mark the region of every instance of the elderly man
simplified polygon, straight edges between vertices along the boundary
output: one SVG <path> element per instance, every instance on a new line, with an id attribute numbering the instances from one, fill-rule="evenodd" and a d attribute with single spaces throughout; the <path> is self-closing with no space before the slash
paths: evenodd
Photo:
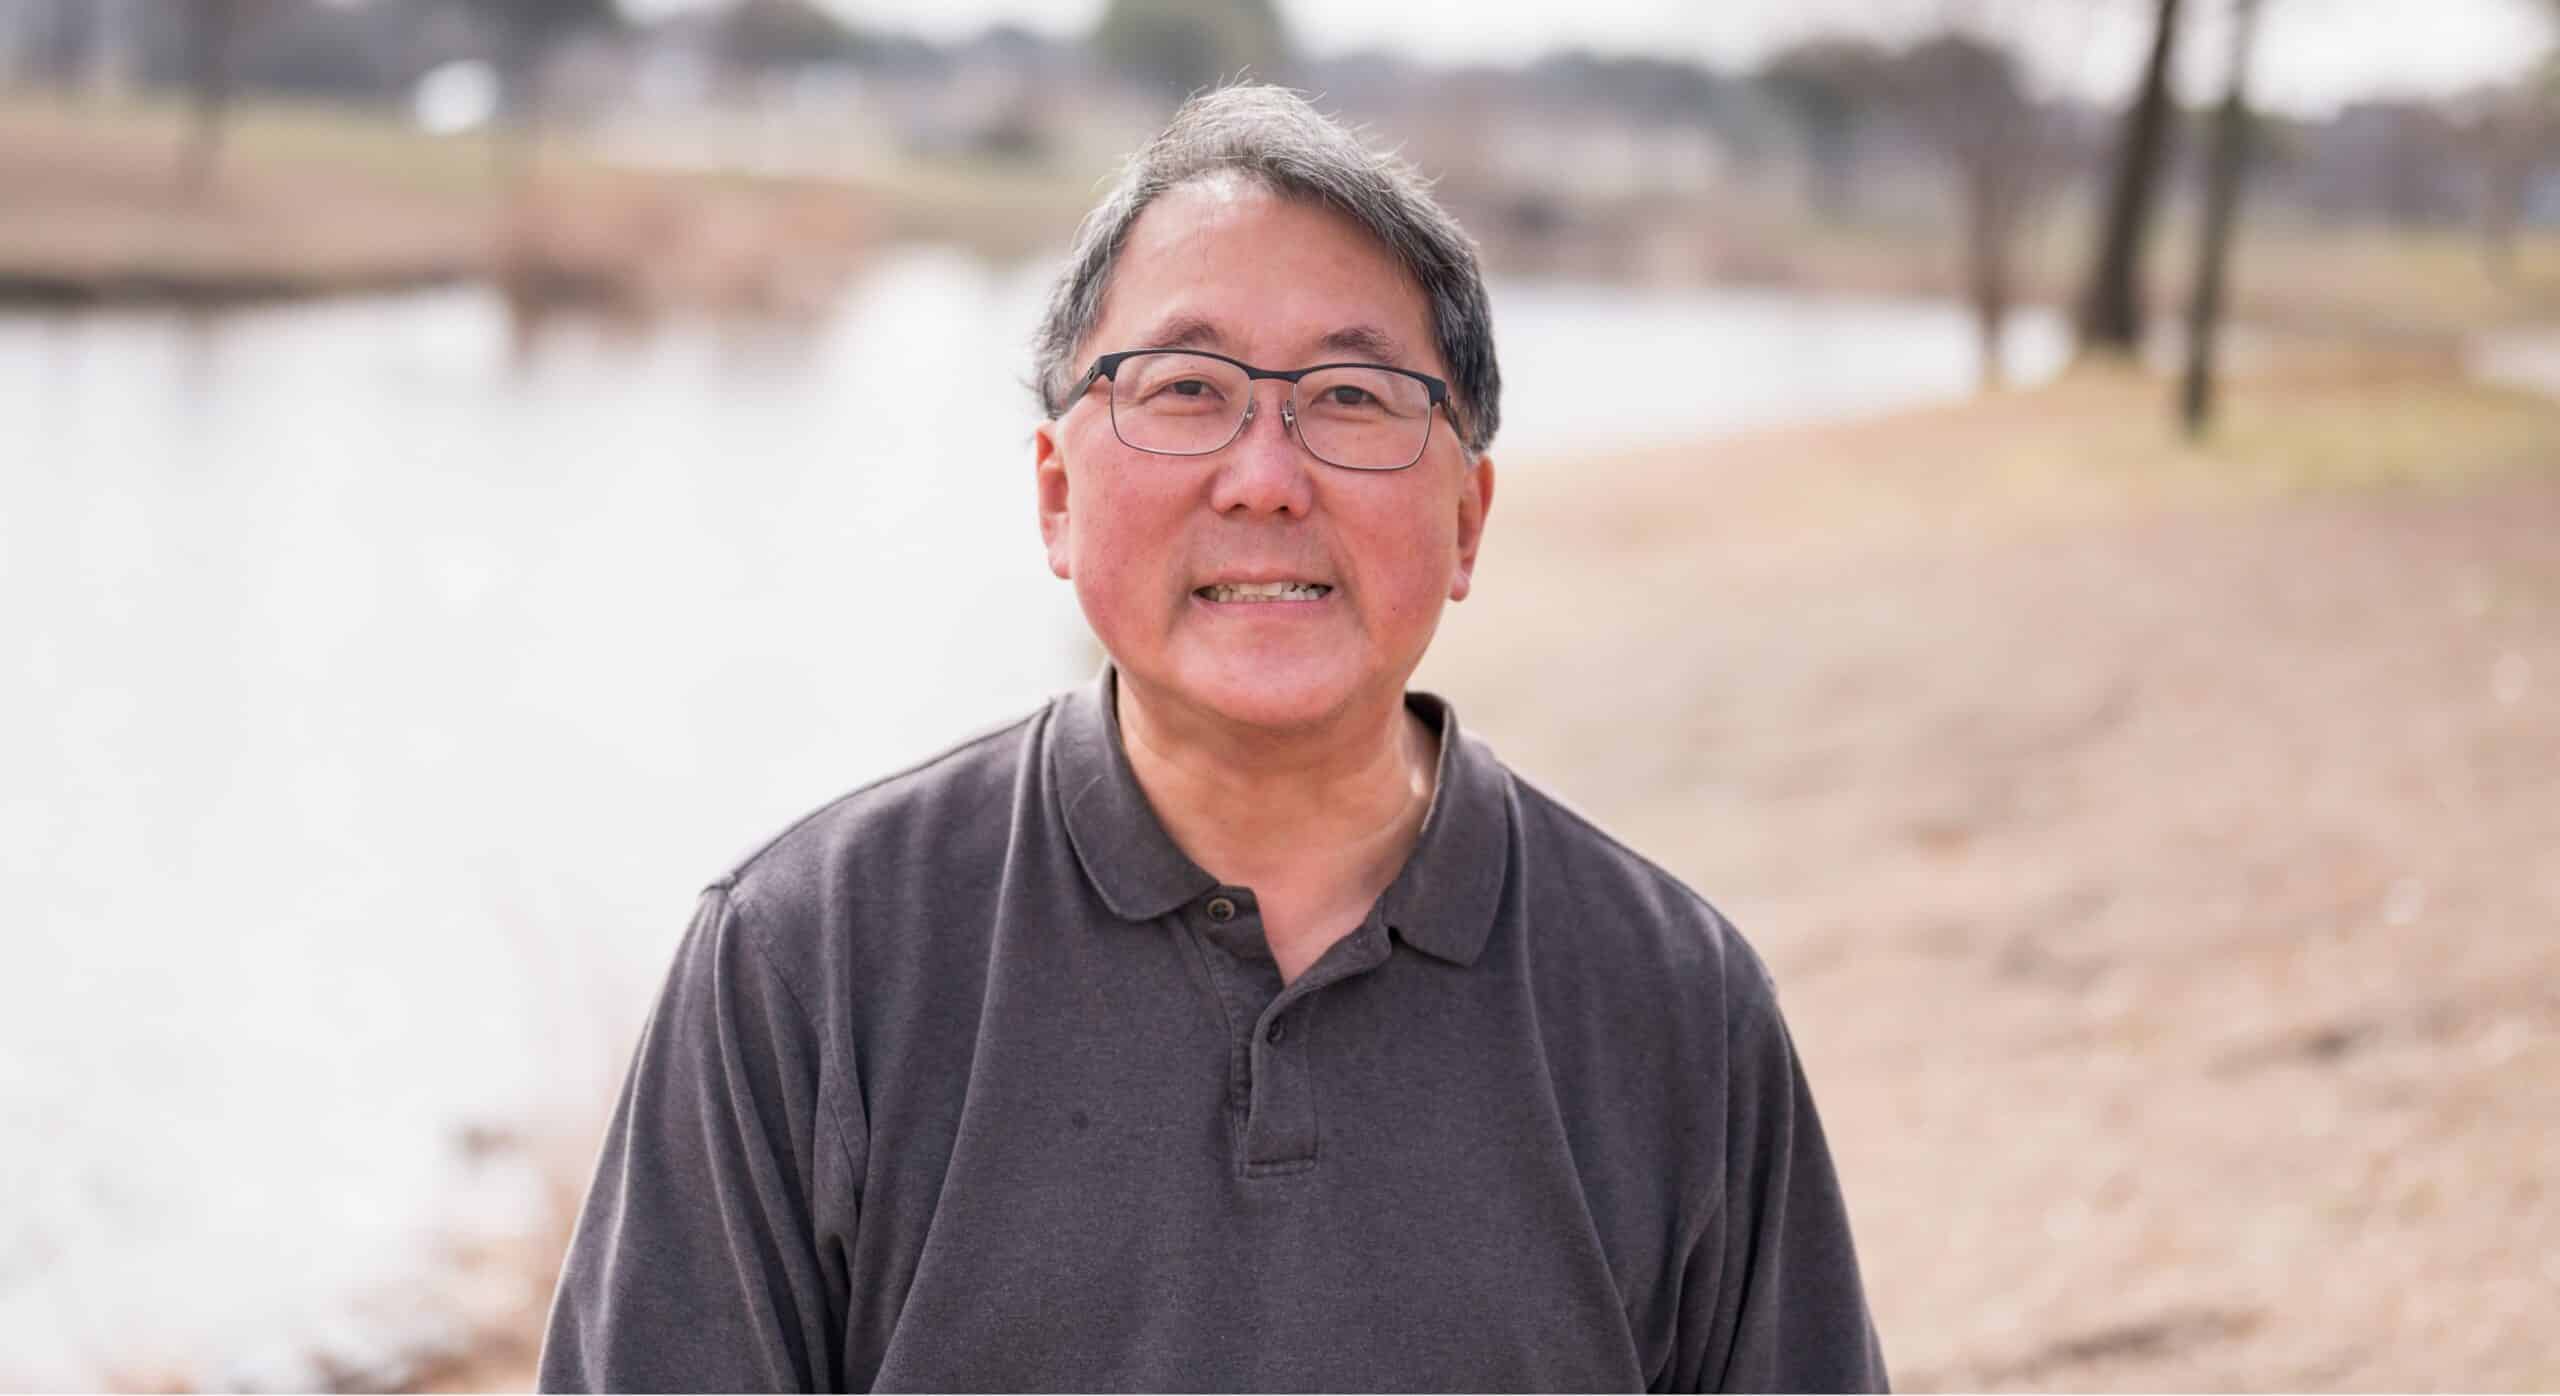
<path id="1" fill-rule="evenodd" d="M 1438 698 L 1405 690 L 1446 601 L 1466 597 L 1493 497 L 1498 378 L 1475 249 L 1412 174 L 1280 89 L 1241 86 L 1197 98 L 1138 156 L 1084 227 L 1038 339 L 1037 513 L 1051 568 L 1069 582 L 1111 662 L 1090 686 L 808 816 L 709 886 L 642 1039 L 562 1276 L 540 1369 L 545 1388 L 1212 1389 L 1879 1389 L 1885 1382 L 1830 1158 L 1762 962 L 1699 896 L 1507 771 Z"/>

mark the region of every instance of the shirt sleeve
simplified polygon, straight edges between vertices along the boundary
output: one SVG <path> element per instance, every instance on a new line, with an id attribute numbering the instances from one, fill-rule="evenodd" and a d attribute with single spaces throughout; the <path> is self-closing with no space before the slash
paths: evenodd
<path id="1" fill-rule="evenodd" d="M 741 908 L 724 886 L 704 893 L 640 1040 L 563 1266 L 539 1363 L 538 1388 L 545 1391 L 767 1391 L 832 1389 L 842 1384 L 843 1328 L 861 1133 L 844 1115 L 854 1097 L 789 979 L 740 920 Z"/>
<path id="2" fill-rule="evenodd" d="M 1721 1197 L 1694 1238 L 1684 1264 L 1671 1390 L 1886 1392 L 1889 1380 L 1864 1295 L 1841 1191 L 1804 1072 L 1782 1019 L 1765 969 L 1746 948 L 1733 959 L 1728 989 L 1726 1158 Z"/>

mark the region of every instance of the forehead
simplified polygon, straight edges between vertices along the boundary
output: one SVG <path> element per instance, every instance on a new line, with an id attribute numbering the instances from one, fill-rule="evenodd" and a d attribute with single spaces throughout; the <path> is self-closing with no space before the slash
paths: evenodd
<path id="1" fill-rule="evenodd" d="M 1236 176 L 1215 176 L 1185 183 L 1162 194 L 1135 220 L 1114 268 L 1091 346 L 1098 352 L 1168 343 L 1168 335 L 1250 359 L 1256 354 L 1285 357 L 1356 345 L 1359 355 L 1435 372 L 1441 368 L 1423 291 L 1400 261 L 1364 227 L 1337 211 Z"/>

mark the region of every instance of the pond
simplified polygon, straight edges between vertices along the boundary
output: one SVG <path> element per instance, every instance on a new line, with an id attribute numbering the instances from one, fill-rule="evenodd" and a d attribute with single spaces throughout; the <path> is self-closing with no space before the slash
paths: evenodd
<path id="1" fill-rule="evenodd" d="M 1047 272 L 912 247 L 883 257 L 826 322 L 798 335 L 673 325 L 634 339 L 572 324 L 523 340 L 491 294 L 457 290 L 211 315 L 129 311 L 0 316 L 0 770 L 0 864 L 24 896 L 0 1007 L 0 1108 L 18 1145 L 0 1156 L 0 1386 L 79 1387 L 112 1380 L 320 1386 L 315 1353 L 341 1365 L 436 1340 L 439 1255 L 455 1238 L 524 1224 L 536 1180 L 484 1166 L 465 1142 L 555 1122 L 581 1140 L 603 1110 L 699 885 L 793 815 L 1077 681 L 1095 660 L 1069 592 L 1044 569 L 1032 516 L 1025 344 Z M 1951 305 L 1510 283 L 1494 294 L 1507 382 L 1505 466 L 1567 469 L 1577 451 L 1883 408 L 1968 392 L 1975 370 L 1969 322 Z M 2018 376 L 2050 374 L 2064 346 L 2051 316 L 2026 316 L 2012 336 Z"/>

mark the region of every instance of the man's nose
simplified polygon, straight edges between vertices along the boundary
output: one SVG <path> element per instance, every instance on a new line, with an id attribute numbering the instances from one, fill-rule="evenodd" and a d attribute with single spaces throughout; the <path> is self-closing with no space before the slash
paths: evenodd
<path id="1" fill-rule="evenodd" d="M 1250 398 L 1237 436 L 1217 456 L 1218 469 L 1213 482 L 1212 506 L 1221 512 L 1286 513 L 1303 516 L 1313 507 L 1313 472 L 1321 467 L 1298 441 L 1287 383 L 1275 383 L 1271 408 L 1264 409 L 1262 391 Z"/>

